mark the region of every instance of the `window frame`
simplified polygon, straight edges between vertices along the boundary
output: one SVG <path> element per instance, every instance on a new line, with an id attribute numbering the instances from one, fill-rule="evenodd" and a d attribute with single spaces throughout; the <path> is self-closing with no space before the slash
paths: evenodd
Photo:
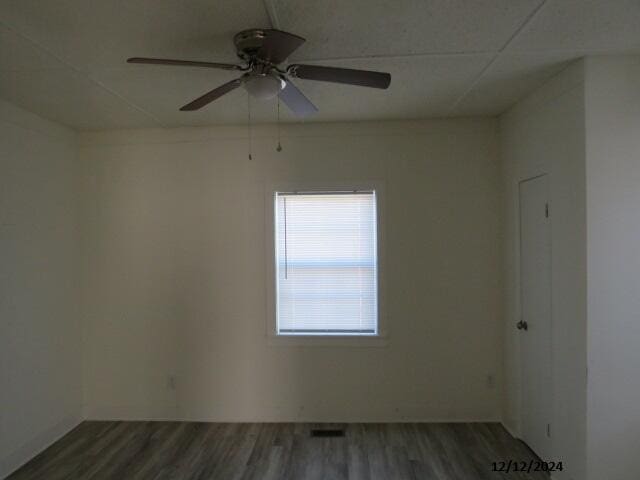
<path id="1" fill-rule="evenodd" d="M 266 289 L 267 317 L 266 334 L 269 345 L 278 346 L 386 346 L 388 338 L 385 305 L 385 290 L 384 275 L 385 267 L 384 210 L 385 198 L 383 182 L 377 181 L 341 183 L 333 182 L 312 183 L 308 182 L 289 182 L 267 183 L 265 190 L 265 203 Z M 279 333 L 277 327 L 277 305 L 275 225 L 275 196 L 277 192 L 292 192 L 296 191 L 313 192 L 342 192 L 354 190 L 374 190 L 376 197 L 377 286 L 377 333 L 360 335 L 347 333 L 343 334 L 302 334 L 288 335 Z"/>

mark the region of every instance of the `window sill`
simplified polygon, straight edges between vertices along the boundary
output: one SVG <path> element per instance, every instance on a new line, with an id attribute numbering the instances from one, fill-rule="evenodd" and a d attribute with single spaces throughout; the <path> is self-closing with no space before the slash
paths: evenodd
<path id="1" fill-rule="evenodd" d="M 273 334 L 268 336 L 267 340 L 268 346 L 281 347 L 384 347 L 388 345 L 388 337 L 382 334 L 376 335 L 279 335 Z"/>

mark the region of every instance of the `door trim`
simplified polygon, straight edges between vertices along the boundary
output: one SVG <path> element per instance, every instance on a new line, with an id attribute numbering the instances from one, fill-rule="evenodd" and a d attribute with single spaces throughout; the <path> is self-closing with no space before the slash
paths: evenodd
<path id="1" fill-rule="evenodd" d="M 553 210 L 550 195 L 551 173 L 544 172 L 517 181 L 517 206 L 518 240 L 517 263 L 518 273 L 517 277 L 518 287 L 517 318 L 511 325 L 515 329 L 517 322 L 523 319 L 523 292 L 522 269 L 523 254 L 522 215 L 521 190 L 524 183 L 542 178 L 547 176 L 547 189 L 546 202 L 549 207 L 549 213 L 548 217 L 549 225 L 549 296 L 550 316 L 549 320 L 550 326 L 550 382 L 551 410 L 549 414 L 549 423 L 551 430 L 548 446 L 551 450 L 554 442 L 555 401 L 555 353 L 554 348 L 555 344 L 554 325 L 553 264 Z M 524 402 L 523 395 L 524 373 L 522 339 L 520 331 L 516 330 L 518 337 L 517 343 L 519 368 L 518 367 L 519 384 L 517 404 L 518 404 L 518 438 L 524 442 L 523 428 Z"/>

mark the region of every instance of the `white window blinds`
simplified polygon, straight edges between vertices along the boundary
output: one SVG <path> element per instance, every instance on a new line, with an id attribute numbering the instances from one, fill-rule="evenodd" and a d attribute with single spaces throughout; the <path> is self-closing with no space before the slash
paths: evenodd
<path id="1" fill-rule="evenodd" d="M 377 334 L 377 253 L 376 230 L 376 197 L 373 191 L 359 192 L 334 192 L 276 193 L 275 202 L 277 313 L 277 324 L 278 334 L 293 335 L 373 335 Z"/>

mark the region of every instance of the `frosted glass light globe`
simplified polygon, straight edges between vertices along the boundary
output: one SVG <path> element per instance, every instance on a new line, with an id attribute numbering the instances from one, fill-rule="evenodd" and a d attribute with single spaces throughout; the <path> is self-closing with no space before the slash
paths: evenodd
<path id="1" fill-rule="evenodd" d="M 250 95 L 261 100 L 267 100 L 276 96 L 284 87 L 284 81 L 276 76 L 266 74 L 268 75 L 256 75 L 252 76 L 244 83 L 244 87 Z"/>

